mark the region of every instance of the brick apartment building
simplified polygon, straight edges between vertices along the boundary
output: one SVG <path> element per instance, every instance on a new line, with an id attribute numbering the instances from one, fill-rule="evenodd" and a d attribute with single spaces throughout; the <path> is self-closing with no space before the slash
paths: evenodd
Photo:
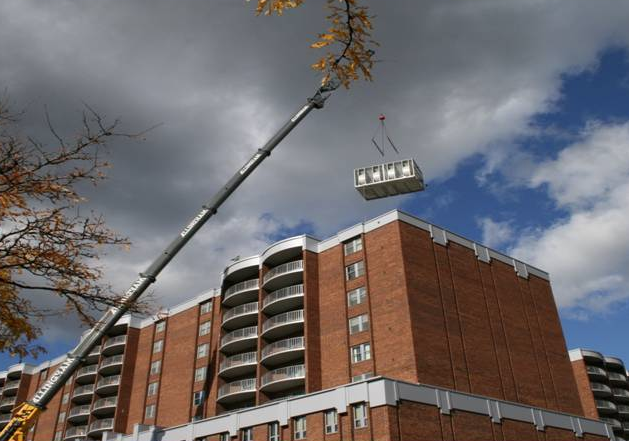
<path id="1" fill-rule="evenodd" d="M 231 263 L 223 272 L 220 286 L 169 310 L 164 316 L 147 318 L 124 317 L 87 359 L 39 419 L 28 439 L 37 441 L 103 439 L 125 441 L 155 440 L 170 441 L 195 440 L 219 441 L 362 440 L 405 441 L 428 440 L 598 440 L 615 438 L 609 425 L 584 417 L 547 273 L 402 212 L 392 211 L 320 241 L 306 235 L 275 242 L 260 254 Z M 32 394 L 63 357 L 37 366 L 15 365 L 1 373 L 0 425 L 7 423 L 12 407 Z"/>
<path id="2" fill-rule="evenodd" d="M 600 419 L 611 425 L 618 441 L 629 439 L 629 386 L 628 373 L 622 360 L 616 357 L 606 356 L 596 351 L 585 349 L 573 349 L 569 353 L 578 389 L 585 415 L 590 418 Z"/>

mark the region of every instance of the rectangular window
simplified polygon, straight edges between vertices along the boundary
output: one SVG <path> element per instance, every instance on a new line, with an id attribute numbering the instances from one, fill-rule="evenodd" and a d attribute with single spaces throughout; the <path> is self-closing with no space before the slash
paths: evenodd
<path id="1" fill-rule="evenodd" d="M 369 318 L 367 314 L 363 314 L 349 319 L 349 331 L 351 335 L 354 334 L 365 331 L 369 329 Z"/>
<path id="2" fill-rule="evenodd" d="M 150 374 L 155 375 L 153 374 L 158 374 L 160 373 L 161 365 L 161 361 L 159 360 L 152 362 L 150 368 Z"/>
<path id="3" fill-rule="evenodd" d="M 61 412 L 58 417 L 58 424 L 62 424 L 65 420 L 66 416 L 66 412 Z"/>
<path id="4" fill-rule="evenodd" d="M 156 395 L 158 391 L 158 387 L 159 383 L 157 382 L 153 382 L 149 384 L 147 390 L 147 396 L 149 396 Z"/>
<path id="5" fill-rule="evenodd" d="M 161 352 L 163 348 L 163 340 L 158 340 L 153 343 L 153 354 Z"/>
<path id="6" fill-rule="evenodd" d="M 269 434 L 268 441 L 280 441 L 280 427 L 278 422 L 273 422 L 268 425 L 268 432 Z"/>
<path id="7" fill-rule="evenodd" d="M 58 431 L 55 433 L 54 440 L 55 441 L 61 441 L 63 432 L 62 431 Z"/>
<path id="8" fill-rule="evenodd" d="M 353 410 L 353 414 L 354 428 L 362 428 L 367 427 L 367 408 L 364 402 L 359 404 L 355 404 L 352 406 Z"/>
<path id="9" fill-rule="evenodd" d="M 370 347 L 370 343 L 364 343 L 359 345 L 351 347 L 351 355 L 352 363 L 356 363 L 367 360 L 371 359 Z"/>
<path id="10" fill-rule="evenodd" d="M 294 418 L 294 439 L 297 440 L 306 438 L 307 431 L 306 430 L 306 417 L 304 416 L 300 416 L 302 417 L 298 417 Z"/>
<path id="11" fill-rule="evenodd" d="M 344 244 L 344 255 L 346 256 L 355 252 L 361 251 L 362 249 L 362 239 L 361 237 L 357 237 Z"/>
<path id="12" fill-rule="evenodd" d="M 155 417 L 156 406 L 155 404 L 151 404 L 145 407 L 145 418 L 147 419 L 151 419 Z"/>
<path id="13" fill-rule="evenodd" d="M 200 314 L 206 314 L 212 311 L 212 301 L 207 301 L 209 302 L 202 303 L 200 306 Z"/>
<path id="14" fill-rule="evenodd" d="M 164 331 L 165 330 L 166 322 L 164 321 L 159 321 L 161 322 L 157 322 L 155 326 L 155 333 L 159 333 Z"/>
<path id="15" fill-rule="evenodd" d="M 348 295 L 348 306 L 354 306 L 365 302 L 367 296 L 366 287 L 360 287 L 348 292 L 347 297 Z"/>
<path id="16" fill-rule="evenodd" d="M 336 410 L 329 410 L 325 412 L 325 434 L 329 434 L 338 432 L 338 415 Z"/>
<path id="17" fill-rule="evenodd" d="M 201 406 L 204 400 L 204 391 L 202 390 L 200 391 L 195 391 L 193 394 L 193 405 L 195 406 Z"/>
<path id="18" fill-rule="evenodd" d="M 195 373 L 194 380 L 196 382 L 205 380 L 206 376 L 206 372 L 207 368 L 205 367 L 202 367 L 195 369 Z"/>
<path id="19" fill-rule="evenodd" d="M 70 401 L 69 400 L 70 393 L 68 392 L 69 393 L 64 393 L 62 397 L 62 404 L 66 404 Z"/>
<path id="20" fill-rule="evenodd" d="M 357 382 L 365 380 L 373 377 L 373 373 L 369 372 L 367 373 L 361 374 L 353 376 L 352 378 L 352 382 Z"/>
<path id="21" fill-rule="evenodd" d="M 355 263 L 350 265 L 349 265 L 345 268 L 346 278 L 347 281 L 352 280 L 364 274 L 364 263 L 363 261 L 359 261 Z"/>
<path id="22" fill-rule="evenodd" d="M 199 325 L 199 336 L 201 336 L 209 334 L 211 329 L 211 321 L 207 321 Z"/>
<path id="23" fill-rule="evenodd" d="M 241 441 L 253 441 L 252 428 L 245 428 L 241 430 Z"/>
<path id="24" fill-rule="evenodd" d="M 48 375 L 48 369 L 44 369 L 40 371 L 40 381 L 46 380 Z"/>
<path id="25" fill-rule="evenodd" d="M 209 344 L 202 344 L 197 346 L 197 359 L 205 357 L 208 355 Z"/>
<path id="26" fill-rule="evenodd" d="M 230 441 L 230 437 L 229 433 L 221 433 L 219 436 L 219 441 Z"/>

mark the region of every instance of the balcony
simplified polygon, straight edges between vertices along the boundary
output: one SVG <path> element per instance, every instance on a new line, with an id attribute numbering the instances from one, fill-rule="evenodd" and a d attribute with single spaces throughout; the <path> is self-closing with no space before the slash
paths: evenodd
<path id="1" fill-rule="evenodd" d="M 21 380 L 12 380 L 14 381 L 10 381 L 6 382 L 2 390 L 4 396 L 9 396 L 16 395 L 18 391 L 20 383 Z"/>
<path id="2" fill-rule="evenodd" d="M 81 426 L 76 426 L 67 428 L 65 432 L 65 438 L 63 439 L 69 440 L 81 437 L 85 437 L 87 434 L 87 430 L 88 426 L 87 425 L 83 425 Z"/>
<path id="3" fill-rule="evenodd" d="M 86 422 L 90 414 L 91 407 L 88 403 L 87 405 L 75 406 L 69 410 L 67 420 L 72 423 L 79 422 Z"/>
<path id="4" fill-rule="evenodd" d="M 629 417 L 629 405 L 622 405 L 620 404 L 616 406 L 617 408 L 618 414 L 623 417 Z"/>
<path id="5" fill-rule="evenodd" d="M 226 353 L 237 353 L 249 349 L 256 348 L 257 344 L 257 325 L 249 327 L 238 329 L 228 333 L 222 337 L 220 350 Z"/>
<path id="6" fill-rule="evenodd" d="M 88 363 L 97 363 L 99 359 L 101 351 L 101 345 L 96 345 L 87 356 L 85 362 Z"/>
<path id="7" fill-rule="evenodd" d="M 265 297 L 263 301 L 263 312 L 268 315 L 274 315 L 283 312 L 303 307 L 304 288 L 302 283 L 283 288 L 272 292 Z"/>
<path id="8" fill-rule="evenodd" d="M 15 406 L 17 398 L 15 395 L 14 397 L 10 397 L 4 398 L 0 401 L 0 410 L 3 411 L 8 411 L 12 410 Z"/>
<path id="9" fill-rule="evenodd" d="M 72 397 L 72 401 L 76 403 L 82 403 L 91 402 L 94 391 L 94 384 L 90 384 L 81 386 L 74 389 Z"/>
<path id="10" fill-rule="evenodd" d="M 595 397 L 607 397 L 612 395 L 612 391 L 610 387 L 604 384 L 595 382 L 590 382 L 591 389 Z"/>
<path id="11" fill-rule="evenodd" d="M 230 309 L 223 313 L 223 318 L 222 325 L 224 329 L 231 330 L 257 324 L 258 316 L 258 302 L 256 301 L 237 306 Z"/>
<path id="12" fill-rule="evenodd" d="M 106 377 L 102 378 L 96 385 L 95 391 L 100 395 L 111 395 L 117 393 L 118 388 L 120 383 L 120 375 L 112 375 L 114 376 Z"/>
<path id="13" fill-rule="evenodd" d="M 283 364 L 294 360 L 303 358 L 305 350 L 305 337 L 294 337 L 274 342 L 264 347 L 261 353 L 261 362 L 268 366 L 273 365 Z"/>
<path id="14" fill-rule="evenodd" d="M 217 401 L 222 404 L 232 403 L 254 398 L 256 390 L 256 382 L 255 378 L 249 378 L 228 383 L 220 387 L 218 391 L 218 397 Z"/>
<path id="15" fill-rule="evenodd" d="M 96 377 L 98 370 L 98 365 L 92 365 L 88 366 L 84 366 L 77 371 L 75 381 L 80 384 L 93 383 Z"/>
<path id="16" fill-rule="evenodd" d="M 586 366 L 586 370 L 590 379 L 597 380 L 605 380 L 607 377 L 607 373 L 603 368 L 595 366 Z"/>
<path id="17" fill-rule="evenodd" d="M 238 354 L 226 358 L 220 363 L 219 374 L 224 377 L 236 377 L 251 373 L 255 374 L 257 363 L 257 355 L 256 351 Z"/>
<path id="18" fill-rule="evenodd" d="M 281 337 L 285 337 L 302 330 L 304 321 L 303 310 L 297 310 L 295 311 L 291 311 L 276 315 L 268 319 L 263 323 L 262 332 L 263 337 L 273 340 Z"/>
<path id="19" fill-rule="evenodd" d="M 89 436 L 93 436 L 98 435 L 106 431 L 113 431 L 114 423 L 114 418 L 105 418 L 107 419 L 97 420 L 89 425 L 89 430 L 88 432 Z"/>
<path id="20" fill-rule="evenodd" d="M 4 414 L 0 414 L 0 426 L 4 425 L 7 423 L 11 420 L 12 415 L 11 413 L 8 413 Z"/>
<path id="21" fill-rule="evenodd" d="M 612 392 L 614 397 L 617 401 L 628 402 L 629 402 L 629 390 L 624 389 L 620 388 L 612 388 Z"/>
<path id="22" fill-rule="evenodd" d="M 245 303 L 254 301 L 258 299 L 259 285 L 259 281 L 257 278 L 238 283 L 230 287 L 225 291 L 222 302 L 223 306 L 230 307 Z"/>
<path id="23" fill-rule="evenodd" d="M 589 363 L 594 363 L 598 365 L 602 365 L 604 362 L 604 358 L 602 354 L 598 352 L 590 350 L 581 350 L 581 353 L 584 360 Z"/>
<path id="24" fill-rule="evenodd" d="M 620 421 L 614 418 L 602 417 L 601 416 L 600 420 L 608 424 L 612 427 L 614 431 L 622 430 L 622 425 Z"/>
<path id="25" fill-rule="evenodd" d="M 609 382 L 611 385 L 620 386 L 628 386 L 629 384 L 626 375 L 619 373 L 613 372 L 609 372 L 608 375 Z"/>
<path id="26" fill-rule="evenodd" d="M 622 360 L 616 357 L 605 356 L 604 359 L 606 369 L 611 370 L 617 370 L 621 372 L 626 372 L 626 370 L 624 364 Z"/>
<path id="27" fill-rule="evenodd" d="M 298 260 L 279 265 L 269 270 L 264 276 L 263 288 L 268 291 L 279 289 L 283 286 L 293 285 L 303 281 L 303 260 Z"/>
<path id="28" fill-rule="evenodd" d="M 283 390 L 291 389 L 304 384 L 305 380 L 305 366 L 302 364 L 280 368 L 269 372 L 262 376 L 261 381 L 261 386 L 260 390 L 266 393 L 269 392 L 276 392 Z"/>
<path id="29" fill-rule="evenodd" d="M 126 334 L 110 338 L 102 345 L 102 349 L 101 351 L 103 356 L 109 356 L 123 353 L 126 344 L 127 338 Z"/>
<path id="30" fill-rule="evenodd" d="M 613 414 L 617 412 L 617 406 L 613 403 L 607 400 L 596 399 L 595 402 L 599 414 Z"/>
<path id="31" fill-rule="evenodd" d="M 111 397 L 103 398 L 96 400 L 92 406 L 92 414 L 98 416 L 108 415 L 112 415 L 115 411 L 117 403 L 117 396 Z"/>
<path id="32" fill-rule="evenodd" d="M 122 366 L 124 359 L 124 355 L 117 355 L 109 357 L 103 359 L 98 370 L 101 375 L 107 375 L 116 374 L 121 372 Z"/>

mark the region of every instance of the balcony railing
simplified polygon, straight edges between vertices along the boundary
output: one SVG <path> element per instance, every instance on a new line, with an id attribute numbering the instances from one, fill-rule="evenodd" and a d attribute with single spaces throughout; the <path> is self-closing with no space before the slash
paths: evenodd
<path id="1" fill-rule="evenodd" d="M 258 310 L 258 301 L 252 302 L 237 306 L 227 311 L 223 315 L 223 324 L 231 319 L 239 316 L 253 314 L 257 314 Z"/>
<path id="2" fill-rule="evenodd" d="M 291 323 L 304 322 L 303 310 L 297 310 L 295 311 L 291 311 L 274 316 L 266 320 L 263 325 L 263 333 L 275 327 Z"/>
<path id="3" fill-rule="evenodd" d="M 305 349 L 305 341 L 304 337 L 294 337 L 278 341 L 266 346 L 262 350 L 262 359 L 263 359 L 275 354 L 294 350 L 298 350 Z"/>
<path id="4" fill-rule="evenodd" d="M 109 338 L 104 344 L 102 349 L 106 349 L 116 345 L 121 345 L 126 344 L 127 339 L 127 335 L 122 335 L 111 338 Z"/>
<path id="5" fill-rule="evenodd" d="M 103 359 L 100 366 L 101 369 L 105 367 L 111 366 L 113 365 L 122 364 L 124 360 L 124 356 L 122 355 L 118 355 L 109 357 Z"/>
<path id="6" fill-rule="evenodd" d="M 74 438 L 72 437 L 86 436 L 87 434 L 87 425 L 82 425 L 84 426 L 75 426 L 67 428 L 65 434 L 65 439 Z"/>
<path id="7" fill-rule="evenodd" d="M 232 296 L 240 293 L 245 291 L 258 290 L 259 288 L 259 279 L 252 279 L 235 284 L 230 287 L 225 291 L 224 296 L 225 300 Z"/>
<path id="8" fill-rule="evenodd" d="M 90 424 L 89 428 L 89 432 L 91 432 L 103 430 L 113 430 L 114 420 L 113 418 L 105 418 L 107 419 L 97 420 Z"/>
<path id="9" fill-rule="evenodd" d="M 277 301 L 287 298 L 300 296 L 304 296 L 304 289 L 303 284 L 299 284 L 283 288 L 272 292 L 264 298 L 263 303 L 263 309 L 269 305 Z"/>
<path id="10" fill-rule="evenodd" d="M 103 378 L 97 382 L 97 388 L 98 388 L 111 385 L 118 385 L 120 381 L 120 375 L 114 375 L 112 376 Z"/>
<path id="11" fill-rule="evenodd" d="M 611 388 L 610 387 L 606 385 L 601 383 L 592 382 L 590 383 L 591 389 L 592 391 L 597 392 L 601 392 L 607 394 L 611 394 L 612 392 Z"/>
<path id="12" fill-rule="evenodd" d="M 271 383 L 287 380 L 303 378 L 305 377 L 305 365 L 294 365 L 273 370 L 269 372 L 262 376 L 261 383 L 262 386 L 265 386 Z"/>
<path id="13" fill-rule="evenodd" d="M 0 407 L 12 407 L 15 405 L 17 398 L 15 395 L 14 397 L 4 398 L 1 400 L 0 401 Z"/>
<path id="14" fill-rule="evenodd" d="M 234 341 L 252 338 L 257 338 L 257 325 L 249 327 L 238 329 L 227 334 L 222 337 L 221 342 L 221 346 L 224 346 Z"/>
<path id="15" fill-rule="evenodd" d="M 237 393 L 247 392 L 251 392 L 256 390 L 256 382 L 255 378 L 246 379 L 240 380 L 225 384 L 219 388 L 218 395 L 219 398 L 229 395 Z"/>
<path id="16" fill-rule="evenodd" d="M 3 391 L 7 392 L 6 391 L 14 389 L 18 389 L 21 380 L 12 380 L 14 381 L 10 381 L 6 382 L 3 388 Z"/>
<path id="17" fill-rule="evenodd" d="M 621 404 L 617 405 L 617 409 L 618 413 L 623 414 L 629 414 L 629 405 L 619 405 Z"/>
<path id="18" fill-rule="evenodd" d="M 600 420 L 612 426 L 613 428 L 620 429 L 622 428 L 622 425 L 620 421 L 614 418 L 601 417 Z"/>
<path id="19" fill-rule="evenodd" d="M 237 354 L 224 359 L 221 363 L 219 372 L 221 372 L 234 367 L 257 363 L 257 356 L 256 352 L 249 352 L 245 353 Z"/>
<path id="20" fill-rule="evenodd" d="M 608 377 L 610 381 L 623 382 L 627 382 L 627 377 L 621 373 L 609 372 L 608 375 Z"/>
<path id="21" fill-rule="evenodd" d="M 586 371 L 587 369 L 588 374 L 601 376 L 606 378 L 607 374 L 607 373 L 603 368 L 595 366 L 586 366 Z"/>
<path id="22" fill-rule="evenodd" d="M 614 396 L 616 397 L 620 397 L 624 398 L 629 399 L 629 390 L 618 388 L 613 388 L 612 391 Z"/>
<path id="23" fill-rule="evenodd" d="M 98 369 L 98 365 L 89 365 L 91 366 L 86 366 L 81 368 L 77 371 L 76 376 L 77 378 L 80 377 L 87 375 L 93 375 L 97 373 Z"/>
<path id="24" fill-rule="evenodd" d="M 297 271 L 303 271 L 303 260 L 297 260 L 299 261 L 294 261 L 283 264 L 275 267 L 268 271 L 264 276 L 264 282 L 265 284 L 272 279 L 278 276 L 289 273 Z"/>
<path id="25" fill-rule="evenodd" d="M 89 356 L 96 356 L 100 354 L 101 349 L 101 345 L 97 345 L 90 351 Z"/>
<path id="26" fill-rule="evenodd" d="M 606 409 L 612 411 L 616 411 L 617 409 L 616 405 L 610 401 L 597 399 L 595 400 L 596 406 L 597 408 L 602 409 Z"/>
<path id="27" fill-rule="evenodd" d="M 0 424 L 2 424 L 6 423 L 10 421 L 12 417 L 12 414 L 10 413 L 6 414 L 4 414 L 0 415 Z"/>
<path id="28" fill-rule="evenodd" d="M 102 398 L 95 401 L 92 407 L 93 411 L 105 408 L 111 407 L 115 407 L 117 404 L 117 397 L 110 397 L 106 398 Z"/>
<path id="29" fill-rule="evenodd" d="M 87 385 L 75 388 L 72 396 L 75 397 L 82 395 L 91 394 L 94 392 L 94 384 L 89 384 L 91 385 Z"/>
<path id="30" fill-rule="evenodd" d="M 89 415 L 90 411 L 90 405 L 80 405 L 82 406 L 77 406 L 70 409 L 68 415 L 69 419 L 71 417 L 82 415 Z"/>

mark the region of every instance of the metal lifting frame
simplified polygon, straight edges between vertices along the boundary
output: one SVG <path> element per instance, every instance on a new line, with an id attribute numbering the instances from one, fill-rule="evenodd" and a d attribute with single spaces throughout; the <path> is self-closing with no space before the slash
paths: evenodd
<path id="1" fill-rule="evenodd" d="M 32 398 L 17 407 L 14 416 L 0 433 L 0 441 L 24 441 L 29 428 L 33 425 L 38 415 L 46 406 L 112 326 L 117 322 L 156 279 L 158 275 L 206 222 L 216 213 L 218 209 L 239 186 L 262 162 L 283 139 L 314 109 L 321 109 L 331 93 L 339 87 L 339 81 L 332 80 L 319 88 L 313 96 L 307 99 L 307 103 L 261 148 L 233 176 L 216 194 L 210 201 L 203 205 L 201 210 L 150 266 L 146 271 L 140 273 L 139 277 L 124 294 L 120 305 L 112 307 L 106 312 L 84 338 L 68 355 L 66 359 L 37 391 Z"/>

